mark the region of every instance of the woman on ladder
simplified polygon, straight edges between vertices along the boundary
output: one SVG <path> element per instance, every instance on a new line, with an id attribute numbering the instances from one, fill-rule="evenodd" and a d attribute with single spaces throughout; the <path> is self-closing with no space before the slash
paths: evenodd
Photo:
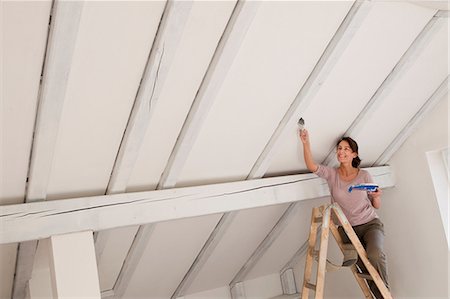
<path id="1" fill-rule="evenodd" d="M 341 166 L 334 168 L 315 163 L 312 154 L 310 146 L 309 133 L 305 128 L 300 131 L 300 138 L 303 144 L 304 158 L 306 165 L 309 170 L 327 181 L 329 186 L 331 197 L 331 201 L 338 203 L 367 252 L 368 258 L 371 263 L 377 270 L 385 284 L 389 289 L 388 282 L 386 256 L 383 249 L 384 241 L 384 231 L 383 224 L 376 213 L 375 209 L 379 209 L 381 205 L 381 196 L 382 192 L 379 188 L 374 192 L 349 192 L 349 186 L 366 183 L 373 183 L 373 179 L 369 172 L 359 168 L 361 160 L 358 156 L 358 145 L 351 137 L 344 137 L 339 140 L 336 146 L 336 156 Z M 355 255 L 353 256 L 344 256 L 343 266 L 350 266 L 357 262 L 358 266 L 363 272 L 367 272 L 363 264 Z M 382 299 L 383 297 L 373 281 L 369 280 L 368 283 L 372 292 L 377 299 Z M 338 228 L 345 244 L 351 242 L 344 232 L 342 226 Z"/>

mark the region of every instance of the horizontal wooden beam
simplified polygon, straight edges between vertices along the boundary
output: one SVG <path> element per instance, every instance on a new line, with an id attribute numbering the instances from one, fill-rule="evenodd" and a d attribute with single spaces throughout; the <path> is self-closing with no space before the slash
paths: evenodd
<path id="1" fill-rule="evenodd" d="M 313 174 L 294 175 L 228 183 L 142 192 L 98 196 L 1 206 L 0 211 L 0 244 L 26 241 L 45 238 L 55 235 L 88 230 L 96 231 L 100 230 L 193 217 L 292 202 L 321 197 L 328 196 L 329 192 L 326 182 Z M 378 184 L 382 187 L 391 187 L 395 183 L 389 166 L 367 168 Z"/>

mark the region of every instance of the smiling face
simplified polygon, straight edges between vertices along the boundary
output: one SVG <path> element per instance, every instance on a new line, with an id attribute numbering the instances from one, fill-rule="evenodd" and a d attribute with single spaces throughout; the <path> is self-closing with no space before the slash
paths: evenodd
<path id="1" fill-rule="evenodd" d="M 342 140 L 337 146 L 336 150 L 337 158 L 340 163 L 350 163 L 351 165 L 353 158 L 354 158 L 358 156 L 357 152 L 353 151 L 350 145 L 346 140 Z"/>

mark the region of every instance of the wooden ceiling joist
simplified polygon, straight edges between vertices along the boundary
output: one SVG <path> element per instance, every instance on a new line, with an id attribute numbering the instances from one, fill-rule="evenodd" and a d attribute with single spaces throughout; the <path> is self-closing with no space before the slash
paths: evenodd
<path id="1" fill-rule="evenodd" d="M 352 136 L 357 134 L 365 126 L 368 114 L 382 104 L 397 83 L 408 71 L 422 51 L 429 43 L 442 26 L 442 22 L 437 22 L 438 17 L 433 17 L 427 24 L 416 38 L 408 49 L 403 55 L 371 98 L 344 134 L 346 136 Z M 335 149 L 334 147 L 328 151 L 329 153 L 323 162 L 335 166 L 337 162 L 335 159 Z"/>
<path id="2" fill-rule="evenodd" d="M 33 202 L 42 201 L 46 199 L 49 180 L 52 167 L 55 149 L 68 81 L 70 75 L 71 63 L 77 39 L 80 18 L 83 7 L 83 1 L 69 2 L 61 2 L 55 1 L 51 12 L 52 20 L 50 27 L 45 62 L 43 68 L 43 76 L 39 94 L 38 110 L 35 127 L 35 132 L 33 141 L 26 197 L 26 202 Z M 12 298 L 24 298 L 26 293 L 26 285 L 31 276 L 35 254 L 37 246 L 37 241 L 32 241 L 19 244 Z"/>
<path id="3" fill-rule="evenodd" d="M 0 235 L 0 244 L 19 242 L 46 238 L 50 236 L 88 230 L 95 231 L 140 224 L 161 222 L 190 217 L 194 217 L 273 205 L 329 196 L 329 191 L 325 182 L 313 174 L 294 175 L 209 185 L 130 193 L 36 202 L 4 206 L 0 212 L 0 224 L 2 228 Z M 381 167 L 367 168 L 381 187 L 392 187 L 394 182 L 389 165 Z"/>

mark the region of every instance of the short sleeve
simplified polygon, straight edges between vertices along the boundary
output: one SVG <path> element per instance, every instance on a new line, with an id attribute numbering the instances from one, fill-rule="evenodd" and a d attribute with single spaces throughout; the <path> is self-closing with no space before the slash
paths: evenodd
<path id="1" fill-rule="evenodd" d="M 328 180 L 332 173 L 333 169 L 334 168 L 323 165 L 319 164 L 317 170 L 313 173 L 320 177 L 325 179 Z"/>

